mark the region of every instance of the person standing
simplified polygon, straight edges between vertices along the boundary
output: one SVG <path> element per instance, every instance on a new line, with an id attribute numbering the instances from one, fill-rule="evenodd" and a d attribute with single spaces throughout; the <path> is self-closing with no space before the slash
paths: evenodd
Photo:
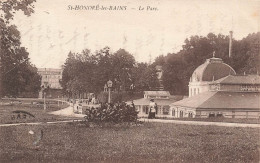
<path id="1" fill-rule="evenodd" d="M 154 119 L 155 118 L 156 108 L 156 102 L 155 104 L 154 99 L 151 99 L 150 102 L 149 107 L 150 109 L 148 117 L 150 119 Z"/>

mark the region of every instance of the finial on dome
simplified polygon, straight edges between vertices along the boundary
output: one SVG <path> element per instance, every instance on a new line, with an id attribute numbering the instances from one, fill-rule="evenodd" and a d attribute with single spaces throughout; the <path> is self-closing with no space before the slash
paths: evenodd
<path id="1" fill-rule="evenodd" d="M 213 58 L 215 58 L 215 51 L 213 51 Z"/>

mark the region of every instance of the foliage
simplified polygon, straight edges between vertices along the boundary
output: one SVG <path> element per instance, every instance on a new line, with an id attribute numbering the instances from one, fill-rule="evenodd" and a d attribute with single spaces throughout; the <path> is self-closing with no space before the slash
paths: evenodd
<path id="1" fill-rule="evenodd" d="M 113 84 L 112 90 L 116 92 L 129 92 L 133 91 L 136 87 L 140 90 L 146 90 L 157 84 L 153 81 L 157 81 L 157 76 L 154 68 L 150 67 L 146 64 L 140 63 L 142 64 L 136 63 L 136 62 L 132 54 L 129 53 L 123 49 L 120 49 L 114 53 L 111 52 L 109 46 L 102 49 L 93 53 L 92 54 L 89 50 L 85 50 L 80 53 L 74 53 L 70 52 L 66 61 L 63 66 L 64 70 L 63 71 L 61 84 L 64 91 L 71 96 L 74 96 L 85 92 L 90 93 L 95 93 L 97 94 L 103 91 L 104 87 L 108 80 L 112 80 Z M 134 87 L 129 87 L 134 84 Z"/>
<path id="2" fill-rule="evenodd" d="M 34 12 L 33 7 L 34 9 L 33 3 L 37 1 L 35 0 L 5 0 L 0 2 L 0 11 L 2 11 L 1 15 L 1 19 L 4 20 L 5 20 L 6 23 L 9 23 L 10 19 L 13 19 L 14 13 L 19 10 L 23 11 L 25 15 L 29 16 Z"/>
<path id="3" fill-rule="evenodd" d="M 132 104 L 131 106 L 127 105 L 124 103 L 115 103 L 114 105 L 112 104 L 108 105 L 110 104 L 101 105 L 101 107 L 99 108 L 94 108 L 94 107 L 86 111 L 86 119 L 90 122 L 100 123 L 101 122 L 111 122 L 115 123 L 130 122 L 136 122 L 137 120 L 137 116 L 138 112 L 135 110 L 135 106 Z"/>
<path id="4" fill-rule="evenodd" d="M 39 91 L 40 87 L 40 77 L 37 73 L 37 68 L 29 62 L 28 53 L 25 48 L 21 46 L 20 37 L 21 39 L 20 33 L 15 25 L 10 25 L 10 21 L 13 17 L 15 12 L 19 10 L 23 11 L 25 15 L 30 16 L 31 13 L 33 13 L 33 7 L 32 3 L 36 0 L 20 0 L 22 1 L 14 0 L 0 1 L 0 15 L 1 13 L 0 20 L 0 63 L 1 67 L 0 80 L 0 85 L 1 91 L 0 89 L 1 96 L 18 96 L 25 95 L 34 96 Z"/>
<path id="5" fill-rule="evenodd" d="M 118 103 L 118 102 L 120 103 L 126 101 L 130 101 L 138 99 L 143 97 L 143 92 L 111 92 L 111 102 L 114 103 Z M 102 103 L 106 103 L 108 100 L 108 92 L 100 92 L 97 96 L 98 101 Z"/>
<path id="6" fill-rule="evenodd" d="M 136 90 L 143 91 L 153 90 L 157 87 L 159 86 L 159 79 L 158 81 L 156 70 L 154 65 L 148 65 L 144 63 L 138 63 L 136 67 L 131 71 L 133 71 L 133 75 L 134 77 Z"/>
<path id="7" fill-rule="evenodd" d="M 254 33 L 249 35 L 241 40 L 233 40 L 232 57 L 228 57 L 229 49 L 229 37 L 221 34 L 216 35 L 210 32 L 207 36 L 192 36 L 184 41 L 183 47 L 179 52 L 166 55 L 166 56 L 161 55 L 156 58 L 155 62 L 150 65 L 136 62 L 133 56 L 122 48 L 113 54 L 108 46 L 92 54 L 89 50 L 84 50 L 81 54 L 69 53 L 69 55 L 64 66 L 63 78 L 62 85 L 65 91 L 70 92 L 71 95 L 83 92 L 91 92 L 98 93 L 102 91 L 105 84 L 108 80 L 113 80 L 113 91 L 120 92 L 120 91 L 137 92 L 141 92 L 147 90 L 155 90 L 160 84 L 157 78 L 156 67 L 157 65 L 161 65 L 163 70 L 162 81 L 164 88 L 172 94 L 187 95 L 188 93 L 188 86 L 191 75 L 198 66 L 204 63 L 206 59 L 211 58 L 214 50 L 216 53 L 216 57 L 223 59 L 223 61 L 233 67 L 237 74 L 257 74 L 260 70 L 260 62 L 259 43 L 260 33 Z M 129 87 L 133 84 L 134 87 Z"/>
<path id="8" fill-rule="evenodd" d="M 111 101 L 112 103 L 117 102 L 122 102 L 122 98 L 123 94 L 122 92 L 111 92 Z M 98 102 L 99 101 L 102 103 L 106 103 L 108 100 L 108 92 L 100 92 L 97 97 L 98 98 Z"/>
<path id="9" fill-rule="evenodd" d="M 188 95 L 188 84 L 191 76 L 195 69 L 200 65 L 204 63 L 206 59 L 211 58 L 214 50 L 216 53 L 216 57 L 223 59 L 223 61 L 233 67 L 237 74 L 243 74 L 244 72 L 247 74 L 255 74 L 260 71 L 260 56 L 259 49 L 257 47 L 259 43 L 260 33 L 252 34 L 241 40 L 233 40 L 232 56 L 230 59 L 228 55 L 229 49 L 229 37 L 220 34 L 216 35 L 210 32 L 206 37 L 198 36 L 193 36 L 188 39 L 186 39 L 182 50 L 175 54 L 169 54 L 166 56 L 161 56 L 157 58 L 154 64 L 157 65 L 163 65 L 163 75 L 162 77 L 164 88 L 169 91 L 173 94 L 177 94 Z"/>

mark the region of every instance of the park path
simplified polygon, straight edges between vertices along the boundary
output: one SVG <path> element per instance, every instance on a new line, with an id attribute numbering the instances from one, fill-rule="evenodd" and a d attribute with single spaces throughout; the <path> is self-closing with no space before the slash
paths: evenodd
<path id="1" fill-rule="evenodd" d="M 172 120 L 154 119 L 147 119 L 141 118 L 140 121 L 148 123 L 152 122 L 161 123 L 168 123 L 177 124 L 194 125 L 212 126 L 233 127 L 241 127 L 246 128 L 244 127 L 255 128 L 260 128 L 260 124 L 250 124 L 234 123 L 216 122 L 211 122 L 193 121 L 188 121 Z M 68 120 L 64 121 L 46 122 L 24 123 L 8 124 L 0 124 L 0 127 L 12 126 L 27 125 L 35 125 L 48 124 L 65 123 L 79 121 L 83 121 L 81 120 Z M 59 115 L 66 116 L 72 116 L 68 114 L 71 112 L 70 111 L 69 109 L 65 108 L 66 109 L 61 109 L 65 112 Z M 80 115 L 76 115 L 74 116 L 78 116 Z M 85 115 L 81 115 L 81 117 L 83 116 Z"/>
<path id="2" fill-rule="evenodd" d="M 141 121 L 149 123 L 149 122 L 164 123 L 180 124 L 191 125 L 196 125 L 213 126 L 232 127 L 243 127 L 256 128 L 260 128 L 260 124 L 255 124 L 237 123 L 218 122 L 212 122 L 194 121 L 188 121 L 174 120 L 156 119 L 150 119 L 140 118 L 142 119 L 138 119 Z M 82 117 L 86 116 L 82 114 L 75 114 L 73 111 L 73 107 L 71 106 L 68 107 L 57 111 L 52 112 L 48 113 L 50 114 L 62 116 L 79 118 Z M 47 122 L 25 123 L 7 124 L 0 124 L 0 127 L 9 126 L 16 126 L 24 124 L 31 125 L 38 125 L 46 123 L 49 124 L 58 123 L 62 123 L 73 122 L 76 120 L 68 120 L 66 121 Z M 79 121 L 81 120 L 77 120 L 75 121 Z"/>
<path id="3" fill-rule="evenodd" d="M 193 125 L 199 125 L 210 126 L 214 126 L 231 127 L 245 127 L 256 128 L 260 128 L 260 124 L 252 124 L 240 123 L 236 123 L 220 122 L 211 122 L 195 121 L 189 121 L 173 120 L 157 119 L 146 119 L 143 118 L 139 120 L 145 122 L 149 122 L 166 123 L 180 124 Z"/>
<path id="4" fill-rule="evenodd" d="M 73 112 L 73 107 L 71 106 L 68 107 L 57 111 L 52 112 L 48 113 L 50 114 L 62 116 L 75 117 L 82 117 L 86 116 L 82 114 L 77 114 Z"/>

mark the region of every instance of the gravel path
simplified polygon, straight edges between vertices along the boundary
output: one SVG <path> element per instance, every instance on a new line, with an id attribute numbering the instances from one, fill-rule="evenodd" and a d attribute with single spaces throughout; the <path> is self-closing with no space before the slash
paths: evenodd
<path id="1" fill-rule="evenodd" d="M 150 122 L 167 123 L 181 124 L 192 125 L 205 125 L 209 126 L 209 125 L 213 126 L 217 126 L 232 127 L 245 127 L 256 128 L 260 128 L 260 124 L 253 124 L 239 123 L 235 123 L 219 122 L 211 122 L 195 121 L 189 121 L 173 120 L 156 119 L 146 119 L 143 118 L 139 120 L 145 122 Z"/>
<path id="2" fill-rule="evenodd" d="M 50 114 L 63 116 L 76 117 L 84 117 L 85 115 L 80 114 L 76 114 L 73 112 L 73 108 L 74 107 L 70 106 L 69 107 L 56 111 L 48 113 Z"/>
<path id="3" fill-rule="evenodd" d="M 228 127 L 245 127 L 256 128 L 260 128 L 260 124 L 254 124 L 236 123 L 218 122 L 212 122 L 194 121 L 188 121 L 174 120 L 156 119 L 147 119 L 141 118 L 140 121 L 147 122 L 168 123 L 178 124 L 195 125 L 219 126 Z M 77 118 L 82 117 L 86 116 L 85 115 L 79 114 L 75 114 L 73 111 L 73 107 L 71 106 L 68 107 L 57 111 L 52 112 L 48 113 L 50 114 L 62 116 L 73 117 Z M 23 124 L 34 125 L 44 124 L 40 122 L 39 123 L 35 122 L 37 123 L 26 123 L 8 124 L 0 124 L 0 127 L 9 126 L 15 126 Z M 62 123 L 73 122 L 73 120 L 69 120 L 71 121 L 64 121 L 50 122 L 46 122 L 49 123 Z"/>

